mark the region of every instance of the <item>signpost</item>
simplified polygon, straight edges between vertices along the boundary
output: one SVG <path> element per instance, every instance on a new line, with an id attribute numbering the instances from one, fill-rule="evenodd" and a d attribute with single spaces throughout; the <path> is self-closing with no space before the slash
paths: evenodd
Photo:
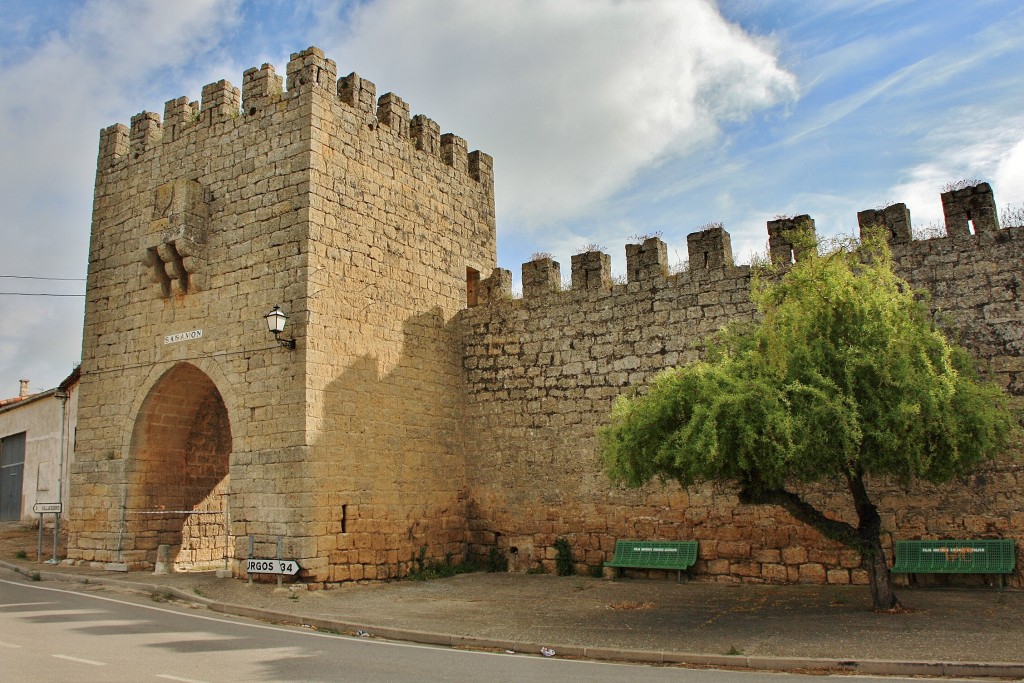
<path id="1" fill-rule="evenodd" d="M 249 534 L 249 557 L 246 562 L 246 571 L 249 583 L 252 583 L 253 574 L 277 574 L 277 586 L 282 586 L 284 575 L 296 575 L 300 568 L 296 561 L 283 559 L 283 536 L 277 536 L 277 559 L 266 559 L 254 558 L 255 541 L 254 534 Z"/>
<path id="2" fill-rule="evenodd" d="M 57 560 L 57 546 L 58 542 L 57 533 L 57 519 L 62 512 L 62 502 L 46 503 L 37 503 L 33 504 L 33 513 L 38 514 L 39 518 L 37 561 L 42 562 L 43 532 L 43 514 L 54 514 L 55 518 L 54 525 L 53 559 L 48 563 L 56 564 Z"/>
<path id="3" fill-rule="evenodd" d="M 292 560 L 248 558 L 246 562 L 246 572 L 249 574 L 266 574 L 291 575 L 297 574 L 300 568 L 296 561 Z"/>

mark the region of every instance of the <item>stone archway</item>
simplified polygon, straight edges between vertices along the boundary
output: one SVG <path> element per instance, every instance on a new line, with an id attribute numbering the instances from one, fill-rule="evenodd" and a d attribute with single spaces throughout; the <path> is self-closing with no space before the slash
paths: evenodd
<path id="1" fill-rule="evenodd" d="M 232 439 L 228 414 L 223 398 L 212 380 L 193 364 L 181 363 L 166 372 L 149 391 L 136 418 L 130 447 L 131 469 L 126 514 L 127 531 L 134 540 L 136 555 L 155 563 L 157 547 L 162 544 L 171 545 L 176 570 L 195 570 L 221 567 L 232 546 L 225 525 Z"/>

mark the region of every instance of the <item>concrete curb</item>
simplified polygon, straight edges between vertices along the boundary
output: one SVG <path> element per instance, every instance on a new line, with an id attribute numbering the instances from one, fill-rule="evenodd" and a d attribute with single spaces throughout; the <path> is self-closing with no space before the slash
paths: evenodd
<path id="1" fill-rule="evenodd" d="M 29 577 L 38 574 L 40 579 L 88 584 L 109 585 L 144 594 L 161 593 L 171 595 L 183 601 L 201 604 L 215 612 L 273 623 L 304 626 L 347 634 L 362 631 L 368 633 L 371 637 L 459 648 L 512 651 L 523 654 L 539 654 L 542 647 L 552 648 L 559 656 L 605 661 L 721 668 L 731 668 L 783 672 L 827 671 L 895 676 L 970 677 L 1024 679 L 1024 662 L 987 662 L 860 660 L 799 657 L 729 655 L 641 650 L 488 639 L 479 637 L 388 627 L 273 611 L 217 601 L 162 584 L 30 569 L 0 560 L 0 567 Z"/>

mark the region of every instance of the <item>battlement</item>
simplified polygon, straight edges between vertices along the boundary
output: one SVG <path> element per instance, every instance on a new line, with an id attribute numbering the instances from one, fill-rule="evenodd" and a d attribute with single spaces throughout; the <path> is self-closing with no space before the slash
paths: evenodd
<path id="1" fill-rule="evenodd" d="M 522 273 L 523 295 L 530 298 L 560 291 L 561 284 L 560 264 L 548 257 L 527 262 L 522 265 Z"/>
<path id="2" fill-rule="evenodd" d="M 659 237 L 648 237 L 639 243 L 625 245 L 627 270 L 625 283 L 616 284 L 612 273 L 610 255 L 598 250 L 592 250 L 573 255 L 571 259 L 571 288 L 565 289 L 562 283 L 561 264 L 547 256 L 522 264 L 522 288 L 524 301 L 547 296 L 580 292 L 631 290 L 718 281 L 732 277 L 749 278 L 749 267 L 734 265 L 730 234 L 722 227 L 716 225 L 690 234 L 687 238 L 689 261 L 686 268 L 678 274 L 671 274 L 667 244 Z M 512 299 L 512 277 L 509 271 L 498 268 L 481 283 L 481 296 L 477 303 L 506 301 Z M 776 235 L 780 245 L 787 245 L 792 254 L 791 233 L 798 225 L 813 228 L 813 222 L 805 215 L 780 226 L 778 221 L 769 222 L 769 232 Z"/>
<path id="3" fill-rule="evenodd" d="M 807 243 L 813 243 L 813 238 L 816 232 L 814 220 L 807 214 L 791 217 L 780 217 L 767 222 L 767 230 L 769 238 L 769 255 L 772 263 L 776 265 L 782 265 L 795 263 L 800 259 L 802 247 L 802 240 L 797 239 L 801 232 L 806 233 Z"/>
<path id="4" fill-rule="evenodd" d="M 659 237 L 651 237 L 646 239 L 640 244 L 626 244 L 627 276 L 629 282 L 650 282 L 664 279 L 668 274 L 667 246 Z"/>
<path id="5" fill-rule="evenodd" d="M 688 259 L 689 267 L 700 272 L 706 272 L 719 269 L 734 267 L 730 235 L 722 226 L 713 226 L 701 231 L 687 235 Z"/>
<path id="6" fill-rule="evenodd" d="M 258 69 L 253 67 L 243 72 L 242 109 L 250 116 L 255 116 L 259 110 L 281 96 L 283 89 L 283 78 L 277 74 L 272 65 L 265 63 Z"/>
<path id="7" fill-rule="evenodd" d="M 458 172 L 466 174 L 489 189 L 493 187 L 493 158 L 478 150 L 470 152 L 466 140 L 451 133 L 442 134 L 439 124 L 421 114 L 410 116 L 410 105 L 396 94 L 389 92 L 377 97 L 375 84 L 354 73 L 338 78 L 337 65 L 317 47 L 291 54 L 284 80 L 270 63 L 244 71 L 241 90 L 225 79 L 203 86 L 199 102 L 182 96 L 166 102 L 162 121 L 157 113 L 144 111 L 132 117 L 130 128 L 117 124 L 101 130 L 98 163 L 100 173 L 128 165 L 134 160 L 160 153 L 161 148 L 200 131 L 207 135 L 224 131 L 215 127 L 242 128 L 261 118 L 278 114 L 278 104 L 297 102 L 302 95 L 313 92 L 341 103 L 358 114 L 358 119 L 369 129 L 407 141 L 418 152 L 438 159 Z"/>
<path id="8" fill-rule="evenodd" d="M 942 193 L 941 198 L 947 233 L 951 238 L 963 238 L 969 235 L 996 234 L 999 230 L 995 198 L 989 183 L 980 183 L 973 186 L 952 190 Z"/>
<path id="9" fill-rule="evenodd" d="M 612 278 L 610 256 L 599 251 L 588 251 L 580 254 L 573 255 L 571 260 L 572 288 L 576 290 L 607 290 L 611 288 L 613 280 Z"/>
<path id="10" fill-rule="evenodd" d="M 522 264 L 522 292 L 524 301 L 559 294 L 599 290 L 608 292 L 625 287 L 668 287 L 712 282 L 734 277 L 749 278 L 749 267 L 734 265 L 730 234 L 721 225 L 713 224 L 687 235 L 688 262 L 682 272 L 671 274 L 666 243 L 657 237 L 646 238 L 641 244 L 626 244 L 626 284 L 615 284 L 609 255 L 600 251 L 589 251 L 571 256 L 571 288 L 563 287 L 560 263 L 547 256 Z M 1001 236 L 1005 239 L 1022 239 L 1021 230 L 998 227 L 994 196 L 988 182 L 943 193 L 941 198 L 949 232 L 946 237 L 916 240 L 912 234 L 909 209 L 903 203 L 857 212 L 857 219 L 861 237 L 868 230 L 882 230 L 892 245 L 900 245 L 900 254 L 912 256 L 915 250 L 923 253 L 936 240 L 954 241 L 959 250 L 977 248 Z M 777 217 L 766 222 L 770 259 L 775 266 L 785 267 L 799 261 L 803 251 L 815 243 L 816 227 L 812 216 L 804 214 L 790 217 Z M 510 271 L 499 269 L 483 282 L 485 294 L 478 303 L 512 299 L 512 280 Z"/>
<path id="11" fill-rule="evenodd" d="M 1000 232 L 996 202 L 993 191 L 987 181 L 973 185 L 949 190 L 940 195 L 945 222 L 946 236 L 957 240 L 975 236 L 991 239 Z M 913 241 L 910 212 L 905 204 L 898 203 L 883 208 L 858 212 L 857 217 L 861 234 L 868 228 L 883 229 L 892 243 L 907 243 Z"/>
<path id="12" fill-rule="evenodd" d="M 871 209 L 858 212 L 857 217 L 859 230 L 862 236 L 867 229 L 881 229 L 885 231 L 888 240 L 892 243 L 904 243 L 912 241 L 912 227 L 909 209 L 902 202 L 879 209 Z"/>

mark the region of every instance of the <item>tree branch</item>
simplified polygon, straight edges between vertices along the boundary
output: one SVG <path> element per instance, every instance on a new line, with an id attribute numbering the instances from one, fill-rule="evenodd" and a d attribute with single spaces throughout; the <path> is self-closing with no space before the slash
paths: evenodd
<path id="1" fill-rule="evenodd" d="M 876 506 L 871 501 L 865 485 L 863 472 L 858 470 L 853 474 L 847 474 L 847 480 L 848 488 L 853 498 L 860 523 L 858 529 L 861 534 L 872 534 L 877 536 L 880 532 L 881 526 L 881 519 Z"/>
<path id="2" fill-rule="evenodd" d="M 756 489 L 749 487 L 741 487 L 739 494 L 740 502 L 746 504 L 770 504 L 777 505 L 785 509 L 796 519 L 814 528 L 827 537 L 859 551 L 864 551 L 864 541 L 857 528 L 848 523 L 829 518 L 797 495 L 782 488 L 772 489 Z"/>

